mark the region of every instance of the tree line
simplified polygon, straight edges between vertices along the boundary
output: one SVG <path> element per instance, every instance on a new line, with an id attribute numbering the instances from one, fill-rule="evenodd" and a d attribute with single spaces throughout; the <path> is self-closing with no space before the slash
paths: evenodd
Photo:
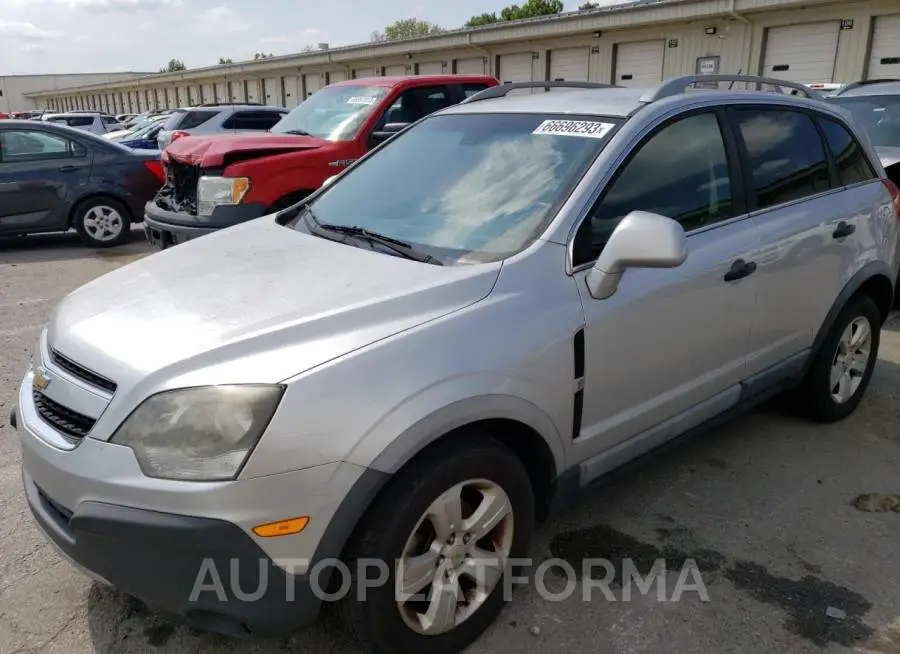
<path id="1" fill-rule="evenodd" d="M 476 27 L 529 18 L 559 14 L 565 9 L 562 0 L 526 0 L 521 4 L 512 4 L 497 12 L 484 13 L 471 17 L 463 27 Z M 382 30 L 371 33 L 371 40 L 375 42 L 392 41 L 410 38 L 422 37 L 441 33 L 447 30 L 442 27 L 429 21 L 413 18 L 399 19 Z M 173 72 L 186 70 L 185 64 L 177 59 L 171 59 L 167 65 L 161 68 L 159 72 Z M 578 6 L 581 11 L 599 8 L 599 3 L 587 1 Z M 257 52 L 253 56 L 253 60 L 262 60 L 274 57 L 272 53 Z M 218 61 L 219 65 L 235 63 L 231 58 L 220 57 Z M 315 49 L 311 44 L 303 48 L 302 52 L 310 52 Z"/>

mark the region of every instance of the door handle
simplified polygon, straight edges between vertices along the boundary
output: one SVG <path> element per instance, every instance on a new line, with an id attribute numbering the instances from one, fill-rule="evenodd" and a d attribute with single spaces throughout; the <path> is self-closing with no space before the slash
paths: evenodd
<path id="1" fill-rule="evenodd" d="M 60 166 L 59 171 L 64 173 L 75 172 L 79 169 L 77 166 L 71 165 L 65 165 L 61 167 Z"/>
<path id="2" fill-rule="evenodd" d="M 848 223 L 842 220 L 836 227 L 833 233 L 833 238 L 837 239 L 846 237 L 854 233 L 856 228 L 855 225 Z"/>
<path id="3" fill-rule="evenodd" d="M 757 264 L 754 262 L 748 262 L 742 259 L 737 259 L 732 265 L 729 271 L 725 274 L 724 279 L 727 282 L 736 281 L 749 276 L 757 270 Z"/>

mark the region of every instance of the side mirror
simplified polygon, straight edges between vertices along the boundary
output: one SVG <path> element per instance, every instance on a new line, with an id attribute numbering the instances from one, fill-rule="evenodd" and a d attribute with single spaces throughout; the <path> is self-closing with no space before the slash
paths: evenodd
<path id="1" fill-rule="evenodd" d="M 388 123 L 372 133 L 371 137 L 374 144 L 379 144 L 391 138 L 405 129 L 411 124 L 409 123 Z"/>
<path id="2" fill-rule="evenodd" d="M 614 295 L 624 273 L 629 268 L 674 268 L 680 266 L 687 258 L 687 245 L 685 233 L 681 225 L 672 219 L 653 213 L 641 211 L 633 211 L 622 220 L 613 232 L 593 268 L 587 276 L 587 285 L 592 296 L 596 299 L 604 299 Z"/>

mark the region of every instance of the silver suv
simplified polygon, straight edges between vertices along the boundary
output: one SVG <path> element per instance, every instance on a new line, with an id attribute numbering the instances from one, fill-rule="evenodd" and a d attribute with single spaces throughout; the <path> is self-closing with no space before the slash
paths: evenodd
<path id="1" fill-rule="evenodd" d="M 793 84 L 773 82 L 793 92 L 692 91 L 692 85 L 748 79 L 692 75 L 653 88 L 573 88 L 567 83 L 504 85 L 420 121 L 374 150 L 301 204 L 137 261 L 81 288 L 58 305 L 42 335 L 17 399 L 24 486 L 32 512 L 49 539 L 84 571 L 200 627 L 232 634 L 278 634 L 311 622 L 327 598 L 370 649 L 385 653 L 457 652 L 478 637 L 502 610 L 511 560 L 527 555 L 534 526 L 598 477 L 665 442 L 784 391 L 799 412 L 821 421 L 838 421 L 855 410 L 869 383 L 897 277 L 900 192 L 887 180 L 866 136 L 856 132 L 843 112 Z M 545 86 L 555 92 L 503 97 L 510 90 Z"/>
<path id="2" fill-rule="evenodd" d="M 214 104 L 206 104 L 198 106 L 173 110 L 157 137 L 157 142 L 160 150 L 164 150 L 175 138 L 195 134 L 234 133 L 252 131 L 267 131 L 289 112 L 286 108 L 253 104 L 226 105 Z"/>

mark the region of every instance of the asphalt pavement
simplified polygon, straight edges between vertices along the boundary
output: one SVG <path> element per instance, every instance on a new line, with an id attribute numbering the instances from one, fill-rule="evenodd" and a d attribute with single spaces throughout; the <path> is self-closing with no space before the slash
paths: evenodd
<path id="1" fill-rule="evenodd" d="M 900 654 L 900 514 L 875 501 L 857 501 L 863 494 L 900 494 L 900 315 L 895 314 L 883 332 L 880 358 L 869 392 L 858 412 L 845 422 L 824 426 L 794 418 L 774 406 L 766 406 L 711 433 L 679 445 L 606 483 L 583 501 L 539 529 L 532 556 L 570 561 L 576 591 L 565 601 L 548 601 L 534 585 L 522 585 L 495 625 L 469 651 L 476 654 L 508 652 L 699 653 L 782 653 L 857 652 L 871 654 Z M 0 240 L 0 652 L 303 652 L 307 654 L 349 654 L 360 649 L 328 623 L 280 640 L 235 640 L 172 625 L 133 599 L 89 581 L 59 557 L 34 526 L 21 490 L 18 441 L 6 420 L 36 337 L 55 303 L 70 290 L 148 253 L 137 229 L 132 244 L 100 253 L 83 248 L 73 234 Z M 598 590 L 591 601 L 583 601 L 582 559 L 605 558 L 619 570 L 627 559 L 644 575 L 656 559 L 664 559 L 668 570 L 664 598 L 632 590 L 631 601 L 623 601 L 625 583 L 611 585 L 613 602 Z M 680 572 L 687 560 L 696 561 L 706 596 L 688 589 L 674 602 Z M 557 567 L 543 578 L 548 592 L 562 592 L 567 576 Z"/>

